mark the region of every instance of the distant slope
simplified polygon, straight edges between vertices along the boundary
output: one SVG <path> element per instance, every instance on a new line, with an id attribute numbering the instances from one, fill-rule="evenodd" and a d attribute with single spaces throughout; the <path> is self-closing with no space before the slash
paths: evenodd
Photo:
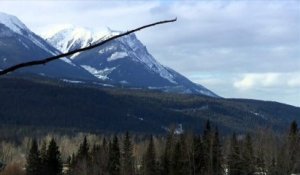
<path id="1" fill-rule="evenodd" d="M 191 95 L 179 95 L 168 93 L 167 94 L 153 91 L 149 91 L 101 88 L 80 83 L 67 83 L 60 81 L 36 77 L 27 78 L 0 78 L 0 95 L 1 99 L 0 112 L 1 127 L 9 127 L 16 126 L 20 127 L 30 126 L 44 128 L 54 128 L 75 129 L 83 131 L 100 132 L 118 132 L 129 131 L 143 133 L 165 133 L 167 127 L 173 125 L 178 126 L 182 124 L 184 130 L 194 130 L 200 133 L 205 122 L 209 119 L 212 123 L 216 125 L 224 132 L 229 132 L 233 131 L 242 132 L 254 131 L 261 127 L 268 127 L 281 132 L 287 128 L 292 120 L 297 120 L 300 124 L 300 108 L 278 103 L 270 102 L 236 99 L 222 99 Z"/>

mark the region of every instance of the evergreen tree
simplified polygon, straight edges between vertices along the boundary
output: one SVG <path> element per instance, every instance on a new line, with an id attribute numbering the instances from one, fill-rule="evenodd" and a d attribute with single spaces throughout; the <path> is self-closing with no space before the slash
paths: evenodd
<path id="1" fill-rule="evenodd" d="M 200 175 L 204 174 L 204 162 L 205 162 L 203 154 L 204 154 L 202 141 L 200 136 L 194 136 L 193 143 L 193 171 L 195 175 Z"/>
<path id="2" fill-rule="evenodd" d="M 70 155 L 67 162 L 69 170 L 68 168 L 68 170 L 67 175 L 75 175 L 75 171 L 76 161 L 76 157 L 75 153 L 72 153 L 71 156 Z"/>
<path id="3" fill-rule="evenodd" d="M 179 141 L 181 150 L 180 152 L 181 152 L 180 158 L 181 156 L 180 163 L 182 168 L 181 169 L 181 174 L 183 175 L 190 174 L 190 168 L 189 163 L 188 150 L 186 142 L 186 135 L 182 134 L 180 137 L 180 143 Z"/>
<path id="4" fill-rule="evenodd" d="M 42 174 L 46 174 L 46 165 L 47 149 L 47 143 L 45 139 L 42 143 L 40 151 L 41 165 L 41 172 Z"/>
<path id="5" fill-rule="evenodd" d="M 289 174 L 292 173 L 296 173 L 300 172 L 300 145 L 298 125 L 297 125 L 296 121 L 293 121 L 290 126 L 290 128 L 288 138 L 288 164 Z"/>
<path id="6" fill-rule="evenodd" d="M 86 137 L 84 137 L 84 138 L 78 149 L 76 156 L 73 157 L 71 165 L 71 171 L 70 169 L 71 174 L 77 175 L 85 175 L 90 174 L 90 172 L 92 168 L 92 166 L 90 166 L 90 160 L 89 149 L 89 145 Z"/>
<path id="7" fill-rule="evenodd" d="M 87 141 L 87 139 L 85 136 L 84 139 L 79 148 L 77 155 L 77 159 L 80 161 L 88 161 L 89 159 L 89 145 Z"/>
<path id="8" fill-rule="evenodd" d="M 183 168 L 181 164 L 181 159 L 182 159 L 181 155 L 182 155 L 180 142 L 176 142 L 172 156 L 172 162 L 171 167 L 172 167 L 171 169 L 172 175 L 181 175 L 181 169 Z"/>
<path id="9" fill-rule="evenodd" d="M 108 172 L 108 165 L 109 153 L 109 149 L 110 147 L 107 142 L 104 136 L 102 143 L 102 155 L 101 153 L 102 157 L 101 155 L 102 160 L 101 158 L 101 163 L 100 165 L 103 172 L 103 174 L 107 174 Z"/>
<path id="10" fill-rule="evenodd" d="M 241 159 L 242 157 L 243 174 L 248 175 L 253 175 L 255 172 L 255 164 L 254 160 L 255 160 L 251 136 L 248 134 L 247 133 L 243 146 L 242 154 Z"/>
<path id="11" fill-rule="evenodd" d="M 222 160 L 222 152 L 219 137 L 219 133 L 217 128 L 216 127 L 212 142 L 212 167 L 213 175 L 223 175 Z"/>
<path id="12" fill-rule="evenodd" d="M 298 127 L 296 121 L 293 121 L 290 126 L 288 134 L 287 139 L 281 148 L 278 155 L 277 159 L 277 163 L 276 165 L 278 174 L 291 174 L 294 172 L 296 173 L 300 171 L 300 147 L 299 132 Z"/>
<path id="13" fill-rule="evenodd" d="M 171 155 L 173 148 L 173 144 L 174 140 L 173 142 L 174 133 L 172 130 L 168 135 L 166 140 L 165 149 L 164 147 L 164 152 L 161 158 L 161 174 L 164 175 L 170 175 L 171 163 Z"/>
<path id="14" fill-rule="evenodd" d="M 37 141 L 34 139 L 33 138 L 32 142 L 28 157 L 27 158 L 26 171 L 26 175 L 41 175 L 41 164 L 40 153 L 39 153 Z"/>
<path id="15" fill-rule="evenodd" d="M 133 152 L 133 148 L 130 137 L 128 132 L 126 132 L 125 138 L 123 144 L 122 164 L 122 174 L 125 175 L 134 175 L 134 163 Z"/>
<path id="16" fill-rule="evenodd" d="M 151 135 L 149 142 L 149 144 L 147 148 L 146 152 L 144 156 L 143 163 L 143 174 L 146 175 L 157 175 L 157 170 L 156 153 L 153 138 Z"/>
<path id="17" fill-rule="evenodd" d="M 90 152 L 90 157 L 89 155 L 90 159 L 89 164 L 87 166 L 89 170 L 89 175 L 95 175 L 100 174 L 98 173 L 103 171 L 101 164 L 102 166 L 102 161 L 101 159 L 102 155 L 101 146 L 96 144 L 94 144 Z"/>
<path id="18" fill-rule="evenodd" d="M 46 162 L 45 161 L 47 171 L 45 175 L 61 175 L 62 173 L 62 164 L 61 155 L 58 147 L 54 139 L 52 138 L 49 144 L 47 151 Z"/>
<path id="19" fill-rule="evenodd" d="M 119 144 L 117 136 L 114 136 L 113 141 L 110 145 L 109 150 L 108 168 L 109 174 L 112 175 L 120 175 L 120 167 L 121 169 L 120 160 L 120 151 Z"/>
<path id="20" fill-rule="evenodd" d="M 211 121 L 207 120 L 203 135 L 203 151 L 204 167 L 203 166 L 204 174 L 211 175 L 213 171 L 212 166 L 212 134 L 210 122 Z"/>
<path id="21" fill-rule="evenodd" d="M 172 156 L 172 170 L 171 168 L 172 175 L 185 175 L 190 173 L 189 171 L 189 167 L 188 160 L 189 162 L 187 155 L 187 149 L 185 141 L 185 139 L 184 135 L 181 135 L 180 140 L 176 142 Z"/>
<path id="22" fill-rule="evenodd" d="M 240 175 L 242 174 L 242 170 L 240 156 L 240 150 L 238 142 L 236 136 L 235 132 L 232 136 L 232 137 L 230 145 L 230 151 L 228 157 L 228 175 Z"/>

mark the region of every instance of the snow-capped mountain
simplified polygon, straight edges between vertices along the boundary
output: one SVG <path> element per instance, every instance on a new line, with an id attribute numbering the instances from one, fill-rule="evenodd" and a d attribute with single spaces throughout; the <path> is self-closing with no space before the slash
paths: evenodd
<path id="1" fill-rule="evenodd" d="M 49 44 L 43 39 L 34 33 L 24 24 L 16 17 L 5 13 L 0 13 L 0 69 L 4 69 L 13 65 L 24 62 L 29 61 L 41 59 L 55 55 L 61 52 Z M 67 58 L 62 58 L 61 60 L 57 60 L 43 66 L 35 66 L 28 68 L 18 70 L 18 72 L 24 72 L 35 73 L 52 77 L 84 79 L 91 79 L 95 78 L 82 68 L 74 64 Z"/>
<path id="2" fill-rule="evenodd" d="M 200 94 L 208 96 L 217 97 L 217 95 L 202 86 L 197 85 L 175 71 L 162 65 L 149 53 L 147 49 L 138 39 L 134 33 L 120 38 L 106 44 L 101 47 L 97 48 L 71 56 L 72 62 L 88 71 L 100 80 L 113 84 L 118 84 L 129 87 L 155 89 L 162 90 L 168 92 L 191 93 Z M 120 32 L 109 29 L 106 31 L 99 33 L 95 33 L 83 28 L 70 27 L 72 28 L 66 28 L 46 36 L 45 39 L 51 44 L 62 52 L 65 52 L 84 47 L 90 44 L 98 42 L 104 39 L 120 33 Z"/>

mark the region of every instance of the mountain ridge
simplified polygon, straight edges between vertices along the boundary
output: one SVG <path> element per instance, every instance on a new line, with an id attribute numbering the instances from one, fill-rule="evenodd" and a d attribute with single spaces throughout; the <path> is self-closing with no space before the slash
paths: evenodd
<path id="1" fill-rule="evenodd" d="M 61 53 L 57 49 L 53 47 L 36 34 L 26 27 L 17 17 L 3 13 L 0 13 L 0 69 L 4 69 L 14 65 L 30 61 L 37 60 L 49 57 Z M 65 78 L 91 79 L 94 77 L 90 75 L 84 70 L 80 67 L 78 67 L 74 64 L 67 58 L 61 58 L 45 65 L 34 66 L 18 70 L 17 72 L 29 72 L 52 77 Z"/>
<path id="2" fill-rule="evenodd" d="M 108 80 L 116 84 L 121 84 L 125 86 L 131 87 L 153 89 L 159 89 L 166 92 L 193 93 L 216 97 L 220 97 L 219 96 L 202 86 L 198 86 L 186 78 L 170 68 L 164 66 L 157 62 L 153 56 L 148 51 L 146 47 L 137 38 L 135 34 L 131 34 L 117 39 L 98 48 L 82 53 L 75 54 L 71 56 L 72 61 L 77 65 L 82 67 L 98 78 L 105 81 Z M 47 41 L 55 47 L 63 52 L 65 52 L 87 46 L 87 45 L 99 42 L 106 38 L 119 34 L 120 32 L 108 28 L 107 31 L 96 34 L 88 30 L 81 28 L 72 27 L 72 28 L 63 29 L 45 39 Z"/>
<path id="3" fill-rule="evenodd" d="M 98 82 L 115 86 L 122 86 L 132 88 L 140 88 L 161 90 L 165 92 L 171 92 L 197 94 L 215 97 L 220 97 L 203 86 L 198 86 L 177 72 L 160 64 L 148 51 L 145 45 L 137 38 L 135 34 L 130 34 L 110 42 L 98 48 L 75 54 L 70 57 L 65 57 L 42 66 L 34 66 L 19 70 L 19 72 L 30 72 L 39 74 L 44 76 L 55 77 L 59 79 L 70 79 L 73 81 L 81 81 Z M 49 57 L 80 48 L 99 42 L 112 36 L 120 33 L 120 31 L 115 31 L 108 28 L 107 31 L 94 33 L 83 28 L 68 28 L 52 34 L 49 38 L 45 40 L 33 32 L 15 16 L 2 13 L 0 13 L 0 44 L 4 45 L 0 49 L 0 70 L 20 63 Z"/>

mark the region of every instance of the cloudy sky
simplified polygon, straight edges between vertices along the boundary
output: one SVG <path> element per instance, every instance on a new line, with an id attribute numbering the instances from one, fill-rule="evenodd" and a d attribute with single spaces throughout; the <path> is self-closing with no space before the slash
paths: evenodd
<path id="1" fill-rule="evenodd" d="M 30 29 L 41 35 L 59 27 L 71 24 L 88 28 L 97 31 L 105 30 L 106 27 L 125 31 L 152 22 L 177 17 L 179 21 L 138 32 L 138 36 L 155 58 L 164 65 L 172 68 L 186 76 L 193 81 L 201 84 L 223 97 L 248 98 L 277 101 L 294 105 L 300 106 L 300 1 L 287 0 L 283 1 L 268 0 L 230 1 L 226 0 L 218 1 L 173 1 L 169 0 L 151 1 L 119 1 L 115 0 L 109 1 L 73 1 L 69 0 L 61 1 L 57 0 L 43 1 L 6 1 L 0 0 L 0 11 L 15 15 L 25 23 Z"/>

